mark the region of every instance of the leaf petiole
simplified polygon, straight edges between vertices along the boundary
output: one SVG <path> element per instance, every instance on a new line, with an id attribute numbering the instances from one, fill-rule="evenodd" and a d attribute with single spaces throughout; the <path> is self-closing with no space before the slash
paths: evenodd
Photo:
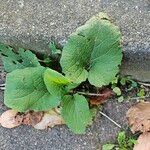
<path id="1" fill-rule="evenodd" d="M 105 94 L 92 93 L 84 92 L 77 91 L 75 92 L 81 95 L 92 96 L 104 96 Z M 72 90 L 71 93 L 73 93 Z"/>

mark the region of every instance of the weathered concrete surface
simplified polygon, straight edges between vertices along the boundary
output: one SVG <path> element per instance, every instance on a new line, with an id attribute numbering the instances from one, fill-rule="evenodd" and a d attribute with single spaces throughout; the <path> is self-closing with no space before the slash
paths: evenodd
<path id="1" fill-rule="evenodd" d="M 27 126 L 21 126 L 17 128 L 13 129 L 6 129 L 0 126 L 0 150 L 99 150 L 99 146 L 107 142 L 114 142 L 115 138 L 118 133 L 120 129 L 106 118 L 100 115 L 100 111 L 96 117 L 91 127 L 88 128 L 85 135 L 76 135 L 69 131 L 69 129 L 65 126 L 59 126 L 55 127 L 52 129 L 45 130 L 43 131 L 34 129 L 34 128 Z M 118 103 L 116 99 L 112 99 L 107 102 L 104 106 L 103 112 L 109 116 L 111 118 L 122 126 L 123 130 L 127 130 L 127 124 L 125 114 L 128 109 L 133 103 L 133 101 L 121 103 Z M 4 106 L 3 100 L 4 96 L 3 97 L 3 93 L 0 89 L 0 114 L 6 110 L 9 109 Z M 4 83 L 5 81 L 5 73 L 3 72 L 1 60 L 0 62 L 0 84 Z"/>
<path id="2" fill-rule="evenodd" d="M 99 112 L 93 124 L 89 129 L 88 127 L 86 134 L 84 135 L 75 135 L 71 132 L 70 132 L 66 126 L 62 126 L 54 127 L 53 129 L 43 130 L 45 131 L 36 130 L 31 127 L 23 126 L 13 129 L 7 129 L 0 127 L 0 149 L 3 150 L 98 150 L 100 144 L 102 144 L 106 142 L 114 141 L 116 136 L 119 132 L 119 128 L 117 127 L 104 117 L 101 117 Z M 125 113 L 131 104 L 132 103 L 117 104 L 116 100 L 110 100 L 104 107 L 104 112 L 119 123 L 124 126 L 126 125 Z M 2 92 L 0 92 L 0 114 L 6 109 L 1 101 L 3 99 L 2 94 Z"/>
<path id="3" fill-rule="evenodd" d="M 101 11 L 107 12 L 113 19 L 118 26 L 120 26 L 123 36 L 123 45 L 125 57 L 122 67 L 123 74 L 132 74 L 135 78 L 146 81 L 150 81 L 150 4 L 149 0 L 0 0 L 0 41 L 10 45 L 22 47 L 40 52 L 47 51 L 47 46 L 52 36 L 54 36 L 62 45 L 67 39 L 68 35 L 74 31 L 77 27 L 81 25 L 93 15 Z M 102 117 L 99 112 L 93 124 L 87 131 L 85 135 L 75 135 L 71 132 L 70 132 L 66 126 L 56 127 L 51 130 L 45 131 L 38 131 L 30 127 L 22 126 L 11 130 L 0 127 L 0 149 L 5 150 L 35 150 L 77 150 L 97 150 L 100 144 L 114 140 L 119 130 L 117 127 L 104 117 Z M 117 100 L 112 100 L 104 105 L 104 112 L 114 120 L 126 127 L 125 113 L 132 103 L 126 102 L 120 104 L 115 101 Z M 3 104 L 3 92 L 0 92 L 0 115 L 6 108 Z M 0 84 L 4 82 L 4 73 L 0 70 Z M 0 66 L 1 68 L 1 61 Z"/>
<path id="4" fill-rule="evenodd" d="M 93 15 L 101 11 L 107 12 L 113 19 L 116 24 L 120 27 L 123 35 L 123 47 L 125 55 L 124 62 L 122 66 L 122 70 L 123 74 L 133 75 L 134 78 L 145 81 L 150 81 L 150 66 L 149 68 L 150 60 L 150 0 L 56 0 L 0 0 L 0 41 L 14 46 L 17 46 L 42 52 L 47 50 L 47 46 L 52 36 L 53 36 L 61 43 L 65 42 L 69 34 L 73 32 L 77 27 L 81 25 Z"/>
<path id="5" fill-rule="evenodd" d="M 99 145 L 101 145 L 106 142 L 110 141 L 114 141 L 116 136 L 118 133 L 120 129 L 104 117 L 103 117 L 98 113 L 92 126 L 88 128 L 86 134 L 84 135 L 76 135 L 69 131 L 69 130 L 66 126 L 62 126 L 54 127 L 51 131 L 50 129 L 42 131 L 31 128 L 33 127 L 25 126 L 21 126 L 17 128 L 13 129 L 6 129 L 0 126 L 0 150 L 99 150 Z M 113 99 L 106 104 L 104 106 L 103 112 L 109 116 L 114 120 L 120 124 L 122 125 L 122 127 L 126 128 L 126 121 L 125 114 L 127 110 L 132 104 L 131 102 L 119 103 L 117 103 L 117 100 Z M 0 114 L 6 110 L 9 109 L 4 106 L 3 99 L 3 93 L 4 92 L 0 91 Z M 0 66 L 0 84 L 4 83 L 5 81 L 5 74 L 3 71 L 2 66 Z M 2 64 L 1 62 L 0 60 L 0 64 Z"/>

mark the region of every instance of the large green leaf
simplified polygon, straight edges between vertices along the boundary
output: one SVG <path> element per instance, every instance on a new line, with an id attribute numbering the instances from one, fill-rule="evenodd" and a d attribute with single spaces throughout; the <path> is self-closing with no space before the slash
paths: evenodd
<path id="1" fill-rule="evenodd" d="M 46 71 L 44 73 L 44 81 L 46 86 L 48 90 L 52 95 L 57 95 L 55 96 L 61 97 L 61 96 L 65 91 L 65 86 L 68 85 L 69 85 L 70 81 L 71 80 L 69 80 L 61 74 L 54 70 L 50 69 L 46 69 Z"/>
<path id="2" fill-rule="evenodd" d="M 16 54 L 11 47 L 7 46 L 3 45 L 5 44 L 0 44 L 0 54 L 2 55 L 2 59 L 4 66 L 6 72 L 10 72 L 17 69 L 22 69 L 28 67 L 36 67 L 40 66 L 40 65 L 36 56 L 30 51 L 29 50 L 25 51 L 24 49 L 20 48 L 17 52 Z"/>
<path id="3" fill-rule="evenodd" d="M 51 108 L 53 108 L 59 105 L 60 101 L 61 100 L 56 97 L 51 95 L 48 91 L 45 85 L 43 80 L 43 76 L 45 69 L 46 68 L 40 67 L 31 67 L 23 69 L 18 69 L 8 74 L 6 80 L 6 88 L 4 96 L 4 101 L 5 105 L 20 112 L 24 112 L 29 110 L 42 111 L 47 110 Z"/>
<path id="4" fill-rule="evenodd" d="M 61 113 L 65 122 L 72 131 L 78 134 L 84 133 L 87 125 L 91 122 L 91 115 L 88 104 L 87 100 L 83 96 L 76 94 L 72 96 L 68 95 L 69 96 L 64 96 L 62 103 L 62 111 Z"/>
<path id="5" fill-rule="evenodd" d="M 86 24 L 78 28 L 70 37 L 63 49 L 61 60 L 61 64 L 63 71 L 66 75 L 68 77 L 73 81 L 77 83 L 80 83 L 88 78 L 89 82 L 93 85 L 100 87 L 109 84 L 115 77 L 115 76 L 118 72 L 118 65 L 120 65 L 122 57 L 122 52 L 120 44 L 121 39 L 121 35 L 119 29 L 113 24 L 111 22 L 106 14 L 101 13 L 91 18 L 88 22 L 87 20 Z"/>

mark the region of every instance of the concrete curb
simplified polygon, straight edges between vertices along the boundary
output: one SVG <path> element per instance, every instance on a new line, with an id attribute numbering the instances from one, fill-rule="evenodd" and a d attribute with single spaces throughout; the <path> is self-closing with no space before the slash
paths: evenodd
<path id="1" fill-rule="evenodd" d="M 63 44 L 66 40 L 69 34 L 73 32 L 75 29 L 81 25 L 93 15 L 94 15 L 101 11 L 107 12 L 115 22 L 121 29 L 123 36 L 123 42 L 124 56 L 123 63 L 121 67 L 121 73 L 124 75 L 132 75 L 135 79 L 147 82 L 150 82 L 150 21 L 149 23 L 150 17 L 150 4 L 148 0 L 135 0 L 127 2 L 126 0 L 100 0 L 102 1 L 96 0 L 77 0 L 65 1 L 57 0 L 59 1 L 39 0 L 30 0 L 26 1 L 22 0 L 15 0 L 11 1 L 5 0 L 1 0 L 0 13 L 0 42 L 13 46 L 21 47 L 33 50 L 37 52 L 47 52 L 48 48 L 48 44 L 53 36 L 61 43 Z"/>

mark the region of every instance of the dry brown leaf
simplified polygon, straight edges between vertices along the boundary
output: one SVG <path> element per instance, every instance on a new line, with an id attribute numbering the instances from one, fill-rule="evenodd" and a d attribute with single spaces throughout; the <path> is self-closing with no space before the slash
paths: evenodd
<path id="1" fill-rule="evenodd" d="M 23 117 L 22 125 L 23 124 L 30 125 L 34 126 L 35 125 L 41 121 L 44 114 L 43 112 L 37 112 L 29 111 L 31 112 L 27 112 Z"/>
<path id="2" fill-rule="evenodd" d="M 59 125 L 64 124 L 64 122 L 60 114 L 53 110 L 52 109 L 51 111 L 44 113 L 44 115 L 42 119 L 39 123 L 34 126 L 34 128 L 44 130 L 42 129 L 47 129 L 49 127 L 54 127 L 55 125 Z"/>
<path id="3" fill-rule="evenodd" d="M 0 120 L 1 125 L 6 128 L 13 128 L 18 126 L 22 124 L 31 125 L 37 129 L 46 129 L 48 127 L 52 127 L 56 125 L 64 124 L 64 122 L 59 112 L 59 109 L 55 109 L 45 113 L 43 112 L 35 112 L 31 111 L 24 114 L 21 114 L 14 110 L 8 110 L 1 115 Z"/>
<path id="4" fill-rule="evenodd" d="M 111 90 L 107 88 L 105 89 L 98 94 L 103 94 L 100 96 L 92 96 L 90 99 L 90 104 L 94 105 L 98 105 L 102 104 L 108 100 L 108 98 L 109 98 L 113 95 L 115 94 L 111 91 L 113 90 Z"/>
<path id="5" fill-rule="evenodd" d="M 5 111 L 1 116 L 0 119 L 1 126 L 5 127 L 6 128 L 13 128 L 18 126 L 21 125 L 22 121 L 22 118 L 20 117 L 21 118 L 17 117 L 18 112 L 14 110 L 9 110 Z"/>
<path id="6" fill-rule="evenodd" d="M 150 131 L 150 103 L 148 102 L 141 102 L 137 104 L 129 109 L 127 113 L 127 117 L 129 124 L 131 126 L 131 130 L 134 134 L 137 131 L 145 132 Z"/>
<path id="7" fill-rule="evenodd" d="M 18 126 L 22 124 L 29 125 L 31 125 L 37 129 L 46 129 L 48 127 L 52 127 L 56 125 L 63 124 L 65 123 L 61 117 L 59 109 L 55 109 L 45 113 L 43 112 L 36 112 L 32 111 L 25 113 L 18 113 L 17 111 L 13 110 L 8 110 L 1 115 L 0 120 L 1 125 L 6 128 L 13 128 Z"/>
<path id="8" fill-rule="evenodd" d="M 150 150 L 150 133 L 148 132 L 144 132 L 146 133 L 141 134 L 138 139 L 137 142 L 138 143 L 134 146 L 133 150 Z"/>

